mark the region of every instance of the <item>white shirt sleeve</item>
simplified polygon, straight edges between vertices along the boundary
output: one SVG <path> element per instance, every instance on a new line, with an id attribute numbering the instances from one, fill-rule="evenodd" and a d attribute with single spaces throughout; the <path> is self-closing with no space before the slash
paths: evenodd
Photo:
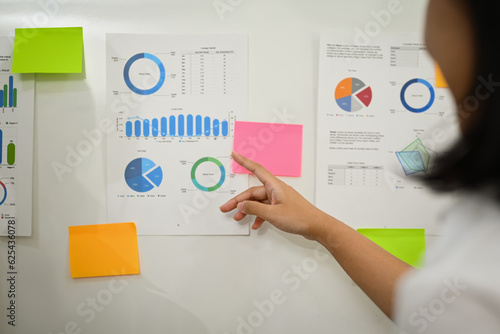
<path id="1" fill-rule="evenodd" d="M 442 241 L 434 251 L 430 251 L 425 268 L 408 273 L 400 282 L 396 292 L 394 308 L 395 321 L 400 328 L 399 334 L 421 333 L 430 334 L 500 334 L 500 207 L 496 202 L 471 200 L 470 197 L 467 202 L 459 204 L 450 214 Z"/>
<path id="2" fill-rule="evenodd" d="M 451 333 L 456 334 L 472 334 L 500 333 L 500 301 L 497 295 L 488 290 L 486 286 L 458 278 L 444 278 L 424 273 L 417 273 L 405 279 L 400 288 L 396 304 L 396 322 L 400 328 L 400 334 L 420 333 L 433 334 Z"/>

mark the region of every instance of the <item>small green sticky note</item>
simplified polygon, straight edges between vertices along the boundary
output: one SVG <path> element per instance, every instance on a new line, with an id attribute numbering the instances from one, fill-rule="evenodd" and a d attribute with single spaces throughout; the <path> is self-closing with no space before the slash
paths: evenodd
<path id="1" fill-rule="evenodd" d="M 425 255 L 425 229 L 358 229 L 358 232 L 365 236 L 393 255 L 411 265 L 418 268 L 422 265 L 423 259 Z"/>
<path id="2" fill-rule="evenodd" d="M 82 73 L 83 49 L 83 27 L 72 27 L 70 28 L 19 28 L 15 30 L 15 36 L 12 73 Z"/>

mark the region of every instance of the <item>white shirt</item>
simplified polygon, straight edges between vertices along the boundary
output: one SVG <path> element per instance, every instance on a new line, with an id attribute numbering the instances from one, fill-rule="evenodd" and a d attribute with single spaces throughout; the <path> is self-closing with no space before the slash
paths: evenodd
<path id="1" fill-rule="evenodd" d="M 484 197 L 472 196 L 459 202 L 446 217 L 446 224 L 441 242 L 428 254 L 425 268 L 413 271 L 402 278 L 396 292 L 394 314 L 396 323 L 400 326 L 400 333 L 452 334 L 476 334 L 491 333 L 500 334 L 500 204 Z"/>

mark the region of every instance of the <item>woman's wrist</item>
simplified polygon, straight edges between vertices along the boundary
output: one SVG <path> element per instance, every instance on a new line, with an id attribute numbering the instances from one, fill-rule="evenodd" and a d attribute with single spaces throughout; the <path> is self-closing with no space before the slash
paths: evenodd
<path id="1" fill-rule="evenodd" d="M 339 226 L 344 225 L 342 222 L 327 214 L 323 212 L 321 212 L 320 216 L 316 219 L 311 228 L 310 235 L 310 239 L 314 240 L 326 247 L 327 245 L 331 245 L 337 243 L 336 239 L 340 236 L 335 231 Z"/>

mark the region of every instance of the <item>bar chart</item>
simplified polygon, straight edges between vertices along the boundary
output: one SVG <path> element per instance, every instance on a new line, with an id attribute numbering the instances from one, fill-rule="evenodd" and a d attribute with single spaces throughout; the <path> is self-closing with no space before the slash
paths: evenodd
<path id="1" fill-rule="evenodd" d="M 10 166 L 14 165 L 16 160 L 16 147 L 15 143 L 11 140 L 7 141 L 6 140 L 4 144 L 4 132 L 1 128 L 0 131 L 0 164 L 4 164 L 5 162 Z M 6 161 L 3 159 L 4 155 L 4 147 L 6 151 Z"/>
<path id="2" fill-rule="evenodd" d="M 187 114 L 189 115 L 181 115 L 149 119 L 145 119 L 138 117 L 131 117 L 125 124 L 125 133 L 127 137 L 213 137 L 225 137 L 229 136 L 229 124 L 227 120 L 212 119 L 211 117 L 206 116 Z"/>
<path id="3" fill-rule="evenodd" d="M 9 76 L 8 81 L 8 85 L 7 83 L 3 85 L 3 89 L 0 89 L 0 107 L 4 107 L 4 108 L 8 107 L 13 108 L 17 107 L 17 88 L 14 88 L 14 80 L 13 76 Z"/>

